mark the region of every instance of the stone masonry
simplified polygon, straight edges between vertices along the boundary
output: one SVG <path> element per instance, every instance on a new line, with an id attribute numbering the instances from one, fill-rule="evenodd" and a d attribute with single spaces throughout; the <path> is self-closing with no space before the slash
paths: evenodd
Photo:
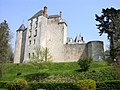
<path id="1" fill-rule="evenodd" d="M 28 20 L 28 25 L 26 29 L 23 23 L 17 31 L 16 42 L 15 56 L 14 59 L 14 63 L 16 63 L 29 62 L 30 58 L 35 54 L 34 48 L 38 46 L 45 47 L 43 48 L 48 48 L 50 53 L 52 57 L 52 61 L 55 62 L 71 62 L 78 61 L 80 58 L 89 56 L 98 61 L 103 59 L 104 56 L 103 51 L 104 51 L 103 46 L 103 42 L 101 41 L 93 41 L 87 43 L 87 45 L 84 41 L 82 36 L 80 35 L 75 37 L 77 38 L 73 39 L 69 37 L 67 37 L 67 29 L 68 25 L 67 24 L 62 18 L 62 12 L 60 12 L 60 15 L 48 15 L 47 12 L 47 8 L 45 5 L 44 10 L 41 10 L 34 15 Z M 97 49 L 94 48 L 98 48 L 98 51 L 93 51 Z M 97 55 L 96 56 L 96 57 L 93 56 Z M 96 47 L 97 46 L 99 47 Z"/>

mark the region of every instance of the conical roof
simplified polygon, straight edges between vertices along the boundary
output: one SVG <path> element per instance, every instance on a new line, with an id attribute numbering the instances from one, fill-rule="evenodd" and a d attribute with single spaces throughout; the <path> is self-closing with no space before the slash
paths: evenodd
<path id="1" fill-rule="evenodd" d="M 24 31 L 25 30 L 25 26 L 26 25 L 22 24 L 17 31 L 22 31 L 20 30 Z"/>

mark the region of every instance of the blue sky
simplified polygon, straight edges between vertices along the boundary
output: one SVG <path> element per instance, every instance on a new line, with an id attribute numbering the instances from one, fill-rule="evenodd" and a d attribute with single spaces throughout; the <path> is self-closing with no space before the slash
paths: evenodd
<path id="1" fill-rule="evenodd" d="M 7 20 L 8 23 L 13 37 L 12 41 L 11 41 L 13 49 L 14 49 L 15 45 L 16 34 L 16 30 L 19 28 L 23 21 L 24 21 L 25 26 L 27 27 L 27 20 L 37 12 L 42 9 L 43 9 L 44 5 L 48 7 L 48 15 L 60 14 L 58 13 L 61 11 L 62 11 L 63 19 L 65 19 L 68 24 L 68 36 L 71 37 L 75 38 L 76 35 L 81 34 L 84 38 L 85 42 L 87 42 L 93 40 L 100 40 L 104 41 L 105 46 L 104 44 L 105 49 L 107 49 L 108 40 L 105 34 L 101 36 L 100 37 L 96 26 L 97 21 L 96 23 L 95 18 L 95 14 L 99 14 L 100 16 L 102 8 L 107 8 L 113 7 L 117 9 L 120 9 L 120 0 L 1 0 L 0 3 L 0 22 L 4 21 L 2 20 Z"/>

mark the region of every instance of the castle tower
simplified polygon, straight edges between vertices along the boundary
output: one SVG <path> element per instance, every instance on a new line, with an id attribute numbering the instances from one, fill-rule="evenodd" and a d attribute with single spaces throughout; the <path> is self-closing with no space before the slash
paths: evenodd
<path id="1" fill-rule="evenodd" d="M 50 54 L 51 54 L 53 59 L 56 62 L 61 60 L 57 60 L 61 57 L 64 57 L 63 53 L 64 51 L 64 44 L 66 44 L 67 40 L 67 25 L 63 19 L 62 18 L 62 12 L 60 12 L 60 15 L 48 15 L 47 12 L 47 7 L 45 6 L 43 10 L 41 10 L 31 17 L 28 21 L 28 27 L 26 31 L 26 42 L 25 49 L 24 62 L 29 62 L 29 61 L 34 54 L 35 54 L 35 50 L 33 49 L 37 46 L 40 46 L 44 48 L 48 47 Z M 61 59 L 64 60 L 64 58 Z"/>
<path id="2" fill-rule="evenodd" d="M 25 27 L 23 23 L 17 31 L 16 30 L 17 34 L 16 37 L 15 50 L 14 63 L 21 63 L 23 61 L 24 53 L 24 52 L 25 38 L 24 38 L 26 34 L 25 31 Z"/>
<path id="3" fill-rule="evenodd" d="M 93 60 L 98 61 L 103 61 L 104 59 L 104 46 L 103 48 L 104 44 L 103 46 L 103 41 L 91 41 L 87 43 L 87 51 L 88 49 L 87 53 L 89 58 L 90 56 Z"/>

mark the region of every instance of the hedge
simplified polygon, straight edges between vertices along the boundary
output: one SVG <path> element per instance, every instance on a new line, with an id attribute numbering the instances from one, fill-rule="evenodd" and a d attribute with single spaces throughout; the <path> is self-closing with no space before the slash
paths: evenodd
<path id="1" fill-rule="evenodd" d="M 84 90 L 81 88 L 81 84 L 79 83 L 82 83 L 82 88 L 84 85 L 85 88 L 89 86 L 90 87 L 88 88 L 92 88 L 87 90 L 94 90 L 95 86 L 95 85 L 91 84 L 96 82 L 95 81 L 89 80 L 81 80 L 81 81 L 74 83 L 70 82 L 72 83 L 55 83 L 51 82 L 50 84 L 50 82 L 46 83 L 36 82 L 30 82 L 28 83 L 29 87 L 28 90 L 35 90 L 39 89 L 54 90 Z M 96 90 L 120 90 L 120 80 L 112 80 L 108 81 L 105 81 L 96 83 Z M 9 86 L 9 84 L 7 84 L 11 82 L 1 81 L 0 82 L 0 88 L 7 89 Z M 87 84 L 88 86 L 86 86 Z"/>
<path id="2" fill-rule="evenodd" d="M 120 90 L 120 80 L 108 80 L 110 81 L 105 81 L 96 83 L 96 87 L 97 89 L 95 90 Z"/>
<path id="3" fill-rule="evenodd" d="M 27 74 L 25 77 L 25 78 L 28 82 L 35 81 L 40 82 L 49 76 L 49 74 L 47 73 L 35 73 L 31 74 Z"/>
<path id="4" fill-rule="evenodd" d="M 0 81 L 0 88 L 6 89 L 7 87 L 7 83 L 9 82 L 5 81 Z"/>
<path id="5" fill-rule="evenodd" d="M 78 82 L 78 86 L 79 90 L 96 90 L 96 82 L 94 80 L 86 79 L 85 80 L 81 80 Z"/>
<path id="6" fill-rule="evenodd" d="M 59 83 L 45 83 L 33 82 L 29 83 L 29 90 L 43 89 L 48 90 L 95 90 L 96 88 L 96 82 L 93 80 L 88 79 L 84 80 L 80 80 L 80 81 L 75 83 L 73 82 L 74 83 L 71 82 L 67 83 L 69 82 Z"/>
<path id="7" fill-rule="evenodd" d="M 29 90 L 35 90 L 39 89 L 52 90 L 78 90 L 77 85 L 76 83 L 49 83 L 51 82 L 47 83 L 43 83 L 35 82 L 30 82 L 29 85 Z"/>
<path id="8" fill-rule="evenodd" d="M 60 82 L 54 83 L 56 82 L 52 83 L 54 82 L 48 82 L 44 83 L 40 82 L 31 82 L 27 83 L 26 80 L 18 78 L 13 81 L 9 82 L 0 82 L 0 88 L 3 88 L 9 90 L 19 90 L 17 89 L 22 90 L 28 90 L 26 89 L 31 90 L 43 89 L 48 90 L 84 90 L 84 88 L 87 88 L 85 87 L 92 89 L 90 90 L 94 90 L 95 86 L 96 88 L 96 83 L 94 84 L 92 84 L 96 81 L 92 80 L 89 80 L 85 79 L 87 80 L 82 80 L 78 82 L 74 83 L 76 82 L 72 82 L 68 83 L 70 82 L 66 82 L 62 83 L 64 82 Z"/>

